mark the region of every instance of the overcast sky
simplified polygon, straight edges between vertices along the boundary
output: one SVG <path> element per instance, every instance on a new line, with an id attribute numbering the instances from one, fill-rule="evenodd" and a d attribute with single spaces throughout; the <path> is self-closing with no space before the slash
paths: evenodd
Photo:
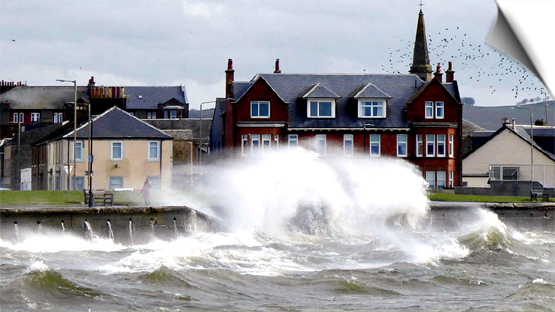
<path id="1" fill-rule="evenodd" d="M 257 0 L 109 1 L 50 1 L 0 0 L 0 80 L 25 81 L 31 86 L 60 85 L 55 79 L 76 79 L 79 85 L 86 85 L 91 75 L 99 85 L 114 86 L 180 85 L 185 83 L 191 108 L 198 108 L 199 103 L 224 96 L 227 59 L 233 58 L 236 80 L 249 80 L 258 73 L 273 73 L 275 59 L 280 58 L 282 73 L 409 73 L 420 0 L 281 0 L 265 1 Z M 444 71 L 449 60 L 453 62 L 462 97 L 472 97 L 481 106 L 511 105 L 521 100 L 543 96 L 541 82 L 508 56 L 485 45 L 485 41 L 496 20 L 497 8 L 493 0 L 425 0 L 423 6 L 432 67 L 440 61 Z"/>

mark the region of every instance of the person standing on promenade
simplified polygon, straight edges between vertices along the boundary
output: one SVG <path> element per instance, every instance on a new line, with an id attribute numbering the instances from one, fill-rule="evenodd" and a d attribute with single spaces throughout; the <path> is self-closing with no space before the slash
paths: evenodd
<path id="1" fill-rule="evenodd" d="M 141 190 L 145 203 L 146 206 L 150 206 L 150 197 L 151 183 L 149 179 L 147 177 L 146 179 L 143 186 Z"/>

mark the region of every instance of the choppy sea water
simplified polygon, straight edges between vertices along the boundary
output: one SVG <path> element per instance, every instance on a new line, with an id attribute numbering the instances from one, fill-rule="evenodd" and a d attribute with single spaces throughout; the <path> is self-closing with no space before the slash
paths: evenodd
<path id="1" fill-rule="evenodd" d="M 76 236 L 70 232 L 37 230 L 32 233 L 19 233 L 14 225 L 14 237 L 0 237 L 0 311 L 66 310 L 117 311 L 253 310 L 268 311 L 359 310 L 471 311 L 555 311 L 555 232 L 553 220 L 540 215 L 510 219 L 482 209 L 431 211 L 427 201 L 425 184 L 419 171 L 406 162 L 383 159 L 320 160 L 312 154 L 301 151 L 291 154 L 269 156 L 246 164 L 236 163 L 226 169 L 218 168 L 217 177 L 208 178 L 206 202 L 190 202 L 182 203 L 218 218 L 226 227 L 220 232 L 191 231 L 177 235 L 170 241 L 159 240 L 154 233 L 148 243 L 121 245 L 93 228 L 88 235 Z"/>
<path id="2" fill-rule="evenodd" d="M 418 231 L 393 223 L 387 226 L 388 235 L 375 236 L 291 233 L 287 238 L 274 238 L 262 232 L 244 233 L 196 233 L 169 241 L 152 240 L 149 244 L 129 246 L 115 244 L 109 239 L 76 237 L 69 234 L 38 234 L 20 242 L 0 241 L 0 308 L 4 311 L 27 310 L 160 310 L 164 311 L 207 310 L 440 310 L 462 311 L 483 310 L 522 311 L 555 309 L 555 233 L 552 227 L 516 228 L 501 221 L 493 212 L 475 209 L 476 222 L 449 229 L 431 224 Z"/>

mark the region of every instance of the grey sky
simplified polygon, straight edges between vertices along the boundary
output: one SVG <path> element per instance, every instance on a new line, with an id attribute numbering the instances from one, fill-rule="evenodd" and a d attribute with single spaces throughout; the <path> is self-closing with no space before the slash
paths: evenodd
<path id="1" fill-rule="evenodd" d="M 98 85 L 186 85 L 192 109 L 197 108 L 198 104 L 224 95 L 224 73 L 228 58 L 233 58 L 236 80 L 250 80 L 255 74 L 272 72 L 275 59 L 280 57 L 282 73 L 368 73 L 395 72 L 408 73 L 419 8 L 419 0 L 352 0 L 330 1 L 320 0 L 240 1 L 228 0 L 138 1 L 0 1 L 0 80 L 25 81 L 30 85 L 57 85 L 56 79 L 77 79 L 79 85 L 86 85 L 90 76 L 94 76 Z M 429 41 L 430 57 L 433 68 L 440 61 L 445 71 L 448 60 L 453 62 L 462 97 L 474 97 L 478 105 L 509 105 L 526 98 L 541 96 L 541 83 L 518 64 L 507 61 L 507 57 L 485 45 L 485 41 L 496 19 L 497 9 L 493 0 L 425 0 L 423 9 Z"/>

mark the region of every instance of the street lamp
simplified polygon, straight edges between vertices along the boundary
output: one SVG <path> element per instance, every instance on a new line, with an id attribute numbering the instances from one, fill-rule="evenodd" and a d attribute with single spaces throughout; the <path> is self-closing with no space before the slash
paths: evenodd
<path id="1" fill-rule="evenodd" d="M 202 152 L 203 136 L 202 120 L 203 122 L 202 115 L 202 108 L 203 104 L 216 103 L 216 101 L 205 101 L 207 102 L 202 102 L 200 105 L 200 140 L 199 147 L 200 145 L 199 152 L 199 171 L 202 164 L 201 158 Z"/>
<path id="2" fill-rule="evenodd" d="M 88 133 L 89 139 L 89 148 L 88 165 L 89 187 L 89 200 L 88 205 L 89 207 L 93 207 L 93 196 L 92 192 L 93 174 L 92 168 L 93 164 L 93 139 L 92 141 L 93 135 L 93 124 L 91 116 L 91 104 L 89 101 L 88 105 L 88 109 L 89 129 L 89 135 Z"/>
<path id="3" fill-rule="evenodd" d="M 73 188 L 75 191 L 76 185 L 76 159 L 75 155 L 76 153 L 77 123 L 77 89 L 76 80 L 71 80 L 57 79 L 57 81 L 62 82 L 70 82 L 74 84 L 74 131 L 73 152 Z M 69 174 L 69 158 L 68 161 L 68 190 L 70 189 Z M 69 143 L 68 145 L 68 150 L 69 148 Z"/>
<path id="4" fill-rule="evenodd" d="M 531 137 L 530 143 L 531 163 L 531 188 L 533 188 L 534 176 L 534 167 L 533 148 L 534 137 L 533 130 L 533 112 L 531 108 L 527 107 L 515 106 L 516 108 L 521 109 L 529 110 L 530 112 L 530 117 Z M 511 108 L 514 109 L 514 108 L 515 107 Z"/>

